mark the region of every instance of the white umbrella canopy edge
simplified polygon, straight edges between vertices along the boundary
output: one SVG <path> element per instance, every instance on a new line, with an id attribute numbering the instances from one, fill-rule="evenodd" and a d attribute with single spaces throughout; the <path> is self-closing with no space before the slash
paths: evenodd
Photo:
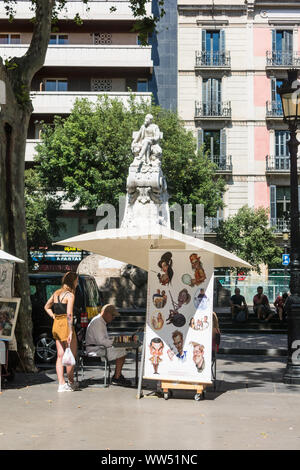
<path id="1" fill-rule="evenodd" d="M 24 260 L 23 260 L 12 255 L 2 250 L 0 250 L 0 260 L 12 262 L 24 263 Z"/>
<path id="2" fill-rule="evenodd" d="M 214 267 L 242 267 L 252 269 L 252 265 L 233 254 L 209 242 L 173 230 L 159 225 L 146 229 L 110 229 L 91 232 L 53 243 L 55 245 L 67 246 L 84 250 L 130 264 L 137 266 L 148 271 L 148 249 L 164 249 L 168 250 L 177 249 L 187 249 L 203 251 L 214 255 Z"/>

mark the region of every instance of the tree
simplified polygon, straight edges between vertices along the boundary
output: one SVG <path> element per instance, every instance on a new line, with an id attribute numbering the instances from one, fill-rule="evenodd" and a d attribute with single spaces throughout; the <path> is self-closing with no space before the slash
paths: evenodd
<path id="1" fill-rule="evenodd" d="M 44 63 L 50 36 L 51 28 L 57 21 L 59 13 L 66 4 L 66 0 L 31 0 L 33 32 L 31 41 L 28 49 L 22 57 L 12 57 L 4 62 L 0 57 L 0 82 L 5 85 L 5 105 L 2 98 L 0 118 L 0 247 L 26 261 L 16 266 L 15 287 L 15 295 L 22 298 L 16 330 L 19 352 L 27 371 L 35 370 L 34 361 L 34 348 L 32 340 L 31 304 L 28 274 L 24 188 L 25 150 L 29 120 L 33 109 L 30 97 L 30 88 L 32 79 Z M 145 39 L 145 31 L 154 30 L 158 17 L 151 18 L 147 17 L 145 7 L 146 0 L 129 0 L 134 17 L 143 17 L 137 21 L 136 30 L 141 32 L 142 39 Z M 3 0 L 10 21 L 13 21 L 14 15 L 15 0 Z M 76 14 L 76 20 L 80 22 L 80 18 Z M 89 0 L 82 0 L 85 4 Z"/>
<path id="2" fill-rule="evenodd" d="M 127 107 L 116 99 L 110 99 L 106 97 L 98 97 L 98 102 L 94 104 L 85 99 L 77 100 L 70 115 L 64 119 L 57 117 L 53 126 L 45 125 L 42 134 L 43 142 L 37 146 L 37 156 L 35 160 L 42 182 L 49 192 L 55 193 L 58 189 L 64 192 L 66 200 L 75 203 L 76 208 L 85 207 L 95 210 L 101 203 L 109 203 L 118 208 L 119 196 L 126 194 L 126 181 L 129 166 L 133 159 L 131 149 L 132 133 L 141 127 L 146 113 L 151 113 L 163 134 L 161 144 L 163 152 L 162 168 L 167 180 L 170 203 L 187 204 L 204 204 L 206 215 L 215 215 L 218 208 L 222 206 L 222 195 L 226 183 L 222 178 L 215 178 L 215 166 L 208 157 L 196 151 L 196 143 L 192 133 L 186 129 L 176 113 L 161 108 L 152 104 L 137 103 L 133 94 Z"/>
<path id="3" fill-rule="evenodd" d="M 216 232 L 217 236 L 216 240 L 216 244 L 229 251 L 233 252 L 238 256 L 250 263 L 259 274 L 261 271 L 260 264 L 271 265 L 275 265 L 281 261 L 281 249 L 276 243 L 276 239 L 273 230 L 269 227 L 268 216 L 268 211 L 262 207 L 255 209 L 249 208 L 248 206 L 244 206 L 238 210 L 236 215 L 232 216 L 221 222 Z"/>
<path id="4" fill-rule="evenodd" d="M 31 169 L 25 171 L 25 206 L 26 214 L 27 242 L 28 250 L 39 250 L 44 251 L 52 242 L 54 237 L 58 235 L 59 231 L 64 224 L 58 223 L 57 219 L 61 203 L 60 199 L 56 197 L 54 198 L 46 194 L 42 187 L 38 174 L 35 170 Z M 32 259 L 28 251 L 28 260 L 29 266 L 32 262 Z"/>

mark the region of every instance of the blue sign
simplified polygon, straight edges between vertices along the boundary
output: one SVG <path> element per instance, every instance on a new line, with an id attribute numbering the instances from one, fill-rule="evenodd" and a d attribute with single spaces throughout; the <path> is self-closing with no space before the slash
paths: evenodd
<path id="1" fill-rule="evenodd" d="M 282 265 L 286 266 L 289 265 L 290 261 L 290 255 L 288 254 L 282 254 Z"/>

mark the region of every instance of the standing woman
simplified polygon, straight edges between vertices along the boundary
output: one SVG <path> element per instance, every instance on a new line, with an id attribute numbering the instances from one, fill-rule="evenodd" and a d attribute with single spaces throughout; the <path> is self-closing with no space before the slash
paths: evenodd
<path id="1" fill-rule="evenodd" d="M 72 391 L 75 389 L 74 378 L 74 366 L 66 366 L 67 371 L 68 383 L 65 382 L 64 373 L 64 366 L 61 364 L 65 349 L 69 346 L 75 358 L 77 353 L 77 340 L 75 331 L 73 325 L 73 309 L 75 296 L 75 292 L 78 282 L 78 275 L 73 272 L 67 272 L 62 279 L 62 287 L 54 292 L 44 307 L 48 315 L 54 319 L 52 331 L 53 337 L 56 341 L 57 356 L 56 369 L 59 385 L 58 392 Z"/>

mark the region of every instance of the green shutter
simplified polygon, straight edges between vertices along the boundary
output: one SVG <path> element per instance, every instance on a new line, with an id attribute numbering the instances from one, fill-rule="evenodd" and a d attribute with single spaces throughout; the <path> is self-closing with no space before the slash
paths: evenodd
<path id="1" fill-rule="evenodd" d="M 276 219 L 277 214 L 276 213 L 276 187 L 275 185 L 271 185 L 270 188 L 270 219 Z"/>

